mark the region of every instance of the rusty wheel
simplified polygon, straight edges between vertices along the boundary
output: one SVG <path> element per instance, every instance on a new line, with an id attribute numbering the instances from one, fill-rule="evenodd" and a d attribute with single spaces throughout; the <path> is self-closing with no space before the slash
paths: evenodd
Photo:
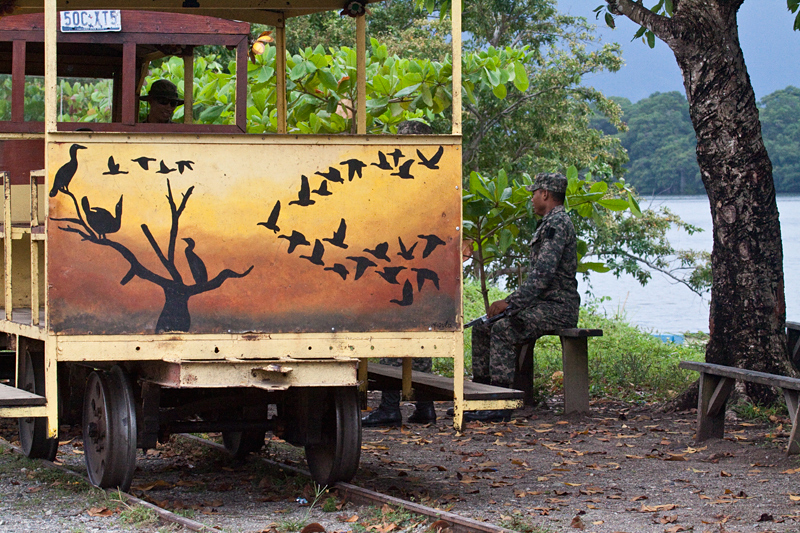
<path id="1" fill-rule="evenodd" d="M 92 484 L 102 488 L 118 488 L 124 491 L 129 489 L 135 468 L 136 452 L 136 420 L 134 400 L 130 382 L 124 371 L 118 366 L 114 366 L 110 372 L 93 371 L 88 378 L 83 407 L 83 432 L 85 457 L 89 478 Z"/>
<path id="2" fill-rule="evenodd" d="M 357 387 L 331 387 L 325 405 L 325 412 L 322 418 L 321 442 L 306 445 L 305 450 L 307 463 L 313 480 L 320 485 L 327 486 L 340 481 L 349 482 L 356 473 L 360 459 L 361 439 L 361 422 Z"/>
<path id="3" fill-rule="evenodd" d="M 51 461 L 55 458 L 58 446 L 58 439 L 47 438 L 48 432 L 47 418 L 18 418 L 20 444 L 24 454 L 30 458 L 46 459 Z M 32 393 L 44 396 L 45 392 L 45 380 L 43 358 L 40 354 L 34 358 L 27 350 L 21 360 L 18 387 Z"/>

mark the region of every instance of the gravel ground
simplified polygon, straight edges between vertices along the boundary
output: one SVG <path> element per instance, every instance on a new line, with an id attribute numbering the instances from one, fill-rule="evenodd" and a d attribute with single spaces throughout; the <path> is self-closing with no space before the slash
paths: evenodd
<path id="1" fill-rule="evenodd" d="M 363 487 L 524 532 L 581 530 L 599 532 L 735 532 L 800 531 L 800 461 L 783 453 L 790 425 L 787 419 L 770 424 L 745 423 L 729 413 L 725 439 L 693 444 L 694 413 L 663 414 L 650 406 L 595 401 L 589 417 L 562 417 L 557 408 L 519 410 L 511 423 L 469 425 L 463 434 L 456 434 L 444 412 L 448 404 L 436 404 L 441 419 L 435 424 L 408 426 L 398 429 L 364 429 L 361 466 L 353 482 Z M 296 531 L 315 521 L 329 531 L 427 531 L 430 521 L 383 509 L 357 507 L 337 499 L 334 493 L 323 494 L 314 506 L 315 488 L 305 477 L 279 472 L 252 457 L 242 462 L 180 438 L 139 457 L 132 493 L 223 531 Z M 79 481 L 4 451 L 0 457 L 0 531 L 173 531 L 181 528 L 164 525 L 140 507 L 127 508 L 114 498 Z M 75 470 L 83 471 L 81 440 L 74 430 L 63 435 L 57 461 Z M 271 438 L 261 456 L 305 469 L 301 450 Z M 0 436 L 12 442 L 16 437 L 13 423 L 1 421 Z"/>

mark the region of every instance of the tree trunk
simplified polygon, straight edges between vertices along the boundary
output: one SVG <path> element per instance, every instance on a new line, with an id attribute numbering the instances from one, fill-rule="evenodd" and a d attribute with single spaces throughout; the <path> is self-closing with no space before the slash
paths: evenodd
<path id="1" fill-rule="evenodd" d="M 190 331 L 191 320 L 188 308 L 188 301 L 190 296 L 183 285 L 176 286 L 169 285 L 162 287 L 165 295 L 165 303 L 156 325 L 156 333 L 160 333 L 172 331 L 183 332 Z"/>

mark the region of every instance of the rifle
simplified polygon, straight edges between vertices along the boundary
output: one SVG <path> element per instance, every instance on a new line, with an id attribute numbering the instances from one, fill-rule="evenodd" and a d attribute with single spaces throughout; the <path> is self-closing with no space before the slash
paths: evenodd
<path id="1" fill-rule="evenodd" d="M 484 315 L 473 320 L 464 325 L 464 330 L 474 326 L 478 324 L 491 324 L 501 319 L 506 317 L 510 317 L 516 315 L 520 310 L 520 308 L 510 308 L 510 307 L 498 314 L 492 317 L 488 317 L 488 315 Z"/>

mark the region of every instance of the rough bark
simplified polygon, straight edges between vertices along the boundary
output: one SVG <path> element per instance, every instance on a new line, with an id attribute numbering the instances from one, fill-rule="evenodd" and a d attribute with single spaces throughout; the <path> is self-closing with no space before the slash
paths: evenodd
<path id="1" fill-rule="evenodd" d="M 710 336 L 705 359 L 710 362 L 781 374 L 790 373 L 785 334 L 785 307 L 782 244 L 771 163 L 763 143 L 756 101 L 739 43 L 736 15 L 742 1 L 708 0 L 675 0 L 672 18 L 657 15 L 629 0 L 609 2 L 612 10 L 648 28 L 671 48 L 682 72 L 690 113 L 697 139 L 697 156 L 703 182 L 709 197 L 713 226 L 712 270 L 713 274 L 709 322 Z M 769 391 L 748 388 L 748 393 L 756 399 L 771 400 Z"/>

